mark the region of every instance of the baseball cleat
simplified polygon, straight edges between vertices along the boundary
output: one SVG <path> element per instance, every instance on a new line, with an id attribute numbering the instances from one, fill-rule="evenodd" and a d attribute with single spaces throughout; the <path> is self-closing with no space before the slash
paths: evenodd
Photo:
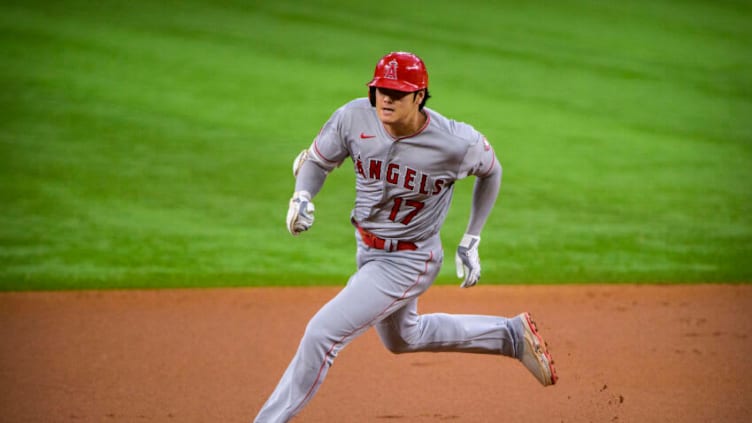
<path id="1" fill-rule="evenodd" d="M 543 386 L 547 386 L 555 384 L 558 378 L 554 366 L 554 362 L 547 348 L 547 344 L 538 332 L 537 327 L 530 314 L 526 312 L 517 316 L 522 321 L 524 342 L 522 351 L 518 358 L 525 366 L 538 380 Z"/>

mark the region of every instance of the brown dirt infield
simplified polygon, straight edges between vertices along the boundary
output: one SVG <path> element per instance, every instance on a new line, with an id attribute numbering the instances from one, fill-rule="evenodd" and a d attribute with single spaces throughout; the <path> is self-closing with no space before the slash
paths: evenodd
<path id="1" fill-rule="evenodd" d="M 341 352 L 317 396 L 294 421 L 299 422 L 690 422 L 752 422 L 752 391 L 744 384 L 752 378 L 752 285 L 584 286 L 480 286 L 466 290 L 444 286 L 431 288 L 420 300 L 420 311 L 509 315 L 531 310 L 551 347 L 561 379 L 558 385 L 543 389 L 517 361 L 493 356 L 451 353 L 390 355 L 372 329 Z M 275 385 L 294 352 L 307 320 L 340 288 L 246 288 L 240 289 L 0 293 L 0 413 L 4 422 L 250 422 Z"/>

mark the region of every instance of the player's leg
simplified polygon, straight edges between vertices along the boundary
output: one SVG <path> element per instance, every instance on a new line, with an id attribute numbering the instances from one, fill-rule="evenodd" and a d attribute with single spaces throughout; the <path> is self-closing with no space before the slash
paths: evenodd
<path id="1" fill-rule="evenodd" d="M 425 259 L 411 265 L 404 265 L 390 261 L 384 252 L 369 253 L 371 260 L 366 260 L 341 292 L 319 310 L 308 324 L 296 353 L 275 390 L 256 418 L 255 422 L 286 422 L 300 411 L 314 395 L 325 378 L 334 359 L 342 348 L 377 322 L 400 308 L 427 288 L 426 281 L 433 281 L 441 264 L 431 254 L 424 254 Z M 405 275 L 398 280 L 392 279 L 396 274 Z"/>
<path id="2" fill-rule="evenodd" d="M 437 352 L 443 351 L 497 354 L 517 358 L 537 379 L 544 386 L 555 384 L 558 378 L 552 358 L 529 313 L 523 313 L 512 318 L 475 315 L 453 315 L 440 313 L 421 315 L 417 314 L 417 298 L 377 324 L 376 328 L 384 345 L 394 353 L 403 353 L 423 351 Z"/>
<path id="3" fill-rule="evenodd" d="M 417 311 L 417 297 L 402 308 L 381 321 L 375 326 L 384 345 L 392 352 L 399 353 L 426 351 L 434 352 L 443 351 L 494 354 L 516 357 L 522 341 L 523 329 L 521 319 L 479 315 L 457 315 L 441 313 L 419 315 Z"/>

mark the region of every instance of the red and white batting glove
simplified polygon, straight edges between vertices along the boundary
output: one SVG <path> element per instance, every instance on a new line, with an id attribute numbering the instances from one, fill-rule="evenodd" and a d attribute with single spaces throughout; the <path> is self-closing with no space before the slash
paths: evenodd
<path id="1" fill-rule="evenodd" d="M 468 288 L 476 285 L 480 277 L 481 272 L 481 268 L 478 251 L 478 247 L 480 242 L 480 237 L 475 235 L 465 234 L 462 239 L 456 253 L 455 260 L 457 277 L 461 278 L 465 276 L 460 288 Z"/>
<path id="2" fill-rule="evenodd" d="M 293 236 L 297 236 L 300 232 L 307 231 L 312 226 L 314 219 L 314 215 L 315 207 L 311 201 L 310 194 L 306 191 L 299 191 L 294 193 L 294 194 L 290 201 L 286 219 L 287 229 Z"/>

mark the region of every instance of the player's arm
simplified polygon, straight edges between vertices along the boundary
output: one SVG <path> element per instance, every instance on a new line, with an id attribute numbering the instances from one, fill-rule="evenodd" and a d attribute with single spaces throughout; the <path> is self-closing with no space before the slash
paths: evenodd
<path id="1" fill-rule="evenodd" d="M 308 160 L 308 150 L 303 150 L 295 160 L 293 166 L 293 174 L 296 178 L 294 194 L 290 201 L 286 220 L 288 231 L 294 236 L 309 229 L 313 225 L 315 209 L 311 199 L 321 190 L 326 179 L 328 172 L 311 160 Z"/>
<path id="2" fill-rule="evenodd" d="M 457 249 L 455 260 L 458 278 L 464 278 L 461 287 L 465 288 L 474 286 L 480 278 L 481 268 L 478 250 L 480 239 L 480 233 L 495 203 L 500 188 L 502 173 L 502 167 L 496 160 L 490 173 L 477 177 L 474 185 L 470 217 L 466 231 Z"/>
<path id="3" fill-rule="evenodd" d="M 309 154 L 307 149 L 302 151 L 295 161 L 293 168 L 293 174 L 296 178 L 295 191 L 307 191 L 312 199 L 322 188 L 329 171 L 316 164 L 313 160 L 309 160 Z"/>
<path id="4" fill-rule="evenodd" d="M 478 176 L 475 182 L 473 192 L 471 213 L 466 231 L 467 235 L 475 236 L 479 237 L 482 229 L 496 201 L 501 183 L 502 175 L 502 167 L 498 161 L 495 161 L 493 168 L 489 174 L 482 176 Z"/>
<path id="5" fill-rule="evenodd" d="M 468 175 L 471 174 L 477 177 L 473 189 L 472 206 L 469 220 L 466 231 L 457 249 L 455 260 L 457 271 L 457 276 L 464 279 L 460 287 L 473 287 L 481 277 L 481 268 L 478 250 L 481 231 L 496 201 L 501 183 L 502 175 L 502 167 L 495 155 L 493 148 L 483 136 L 478 134 L 477 142 L 470 146 L 463 162 L 462 169 L 466 169 Z"/>
<path id="6" fill-rule="evenodd" d="M 344 106 L 335 112 L 325 124 L 319 134 L 308 149 L 302 151 L 293 162 L 293 174 L 296 178 L 294 195 L 290 201 L 286 220 L 288 231 L 295 236 L 311 227 L 313 223 L 314 206 L 311 199 L 320 191 L 329 172 L 338 167 L 349 154 L 341 132 L 343 116 L 347 115 Z"/>

